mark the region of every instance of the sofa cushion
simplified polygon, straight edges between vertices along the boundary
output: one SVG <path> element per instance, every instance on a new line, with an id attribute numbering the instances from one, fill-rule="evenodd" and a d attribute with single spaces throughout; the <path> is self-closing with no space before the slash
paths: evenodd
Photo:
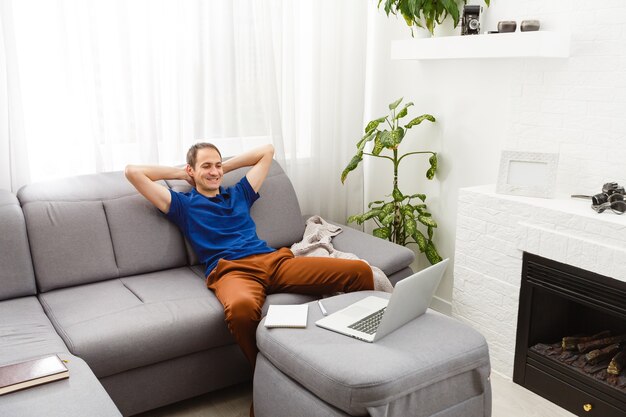
<path id="1" fill-rule="evenodd" d="M 57 201 L 37 201 L 23 205 L 37 281 L 41 292 L 64 287 L 103 280 L 119 276 L 105 212 L 101 201 L 79 201 L 75 202 Z"/>
<path id="2" fill-rule="evenodd" d="M 8 191 L 0 190 L 0 237 L 0 292 L 0 300 L 30 295 L 35 295 L 36 287 L 31 257 L 23 214 L 22 210 L 16 197 Z"/>
<path id="3" fill-rule="evenodd" d="M 144 273 L 187 265 L 187 259 L 181 233 L 158 210 L 137 193 L 121 172 L 113 172 L 75 177 L 25 186 L 17 194 L 22 205 L 28 230 L 35 272 L 40 291 L 44 292 L 59 288 L 95 282 L 140 273 Z"/>
<path id="4" fill-rule="evenodd" d="M 40 295 L 40 300 L 55 327 L 72 353 L 84 359 L 99 378 L 210 348 L 234 343 L 224 322 L 223 308 L 217 299 L 206 287 L 204 281 L 188 268 L 174 269 L 51 291 Z"/>
<path id="5" fill-rule="evenodd" d="M 55 330 L 35 296 L 0 301 L 0 364 L 7 364 L 60 352 L 68 352 L 67 348 Z"/>
<path id="6" fill-rule="evenodd" d="M 410 265 L 415 260 L 415 253 L 410 249 L 381 238 L 373 236 L 343 225 L 338 225 L 342 227 L 342 232 L 332 239 L 332 243 L 335 249 L 344 252 L 352 253 L 362 259 L 366 259 L 370 264 L 379 267 L 388 277 Z"/>
<path id="7" fill-rule="evenodd" d="M 274 248 L 289 247 L 294 243 L 301 240 L 304 232 L 304 224 L 296 194 L 291 182 L 278 163 L 274 161 L 267 177 L 259 192 L 261 198 L 255 202 L 251 210 L 251 215 L 256 222 L 258 236 Z"/>
<path id="8" fill-rule="evenodd" d="M 127 276 L 145 272 L 181 267 L 187 264 L 186 253 L 182 235 L 174 224 L 167 220 L 165 216 L 140 194 L 133 196 L 103 201 L 115 253 L 115 257 L 120 276 Z"/>

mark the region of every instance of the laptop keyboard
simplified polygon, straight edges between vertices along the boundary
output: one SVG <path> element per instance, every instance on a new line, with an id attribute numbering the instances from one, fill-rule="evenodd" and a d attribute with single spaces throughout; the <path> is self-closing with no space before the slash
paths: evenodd
<path id="1" fill-rule="evenodd" d="M 372 334 L 376 333 L 377 329 L 379 326 L 386 308 L 383 308 L 360 320 L 348 326 L 348 328 L 363 332 L 371 335 Z"/>

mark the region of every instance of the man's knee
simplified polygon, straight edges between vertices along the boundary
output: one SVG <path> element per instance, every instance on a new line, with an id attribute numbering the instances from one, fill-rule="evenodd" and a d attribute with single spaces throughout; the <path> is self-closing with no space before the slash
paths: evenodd
<path id="1" fill-rule="evenodd" d="M 242 324 L 261 321 L 261 307 L 260 303 L 252 297 L 244 296 L 231 301 L 228 306 L 225 306 L 226 320 L 232 323 Z"/>
<path id="2" fill-rule="evenodd" d="M 363 261 L 355 261 L 353 268 L 354 279 L 354 283 L 357 288 L 366 290 L 374 288 L 372 267 L 371 269 L 370 265 Z"/>

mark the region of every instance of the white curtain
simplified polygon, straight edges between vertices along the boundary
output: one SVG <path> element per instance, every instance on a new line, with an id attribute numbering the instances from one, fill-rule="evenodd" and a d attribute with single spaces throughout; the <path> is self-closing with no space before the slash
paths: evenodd
<path id="1" fill-rule="evenodd" d="M 127 163 L 182 164 L 187 147 L 201 139 L 217 144 L 227 156 L 263 143 L 272 142 L 277 150 L 277 157 L 294 183 L 303 211 L 340 221 L 362 209 L 362 175 L 353 172 L 344 186 L 340 184 L 340 173 L 351 158 L 363 126 L 367 16 L 367 2 L 356 0 L 303 2 L 296 0 L 240 0 L 230 1 L 188 0 L 1 0 L 4 49 L 0 49 L 0 91 L 13 90 L 0 97 L 0 139 L 4 179 L 8 174 L 12 191 L 24 183 L 63 176 L 122 169 Z M 17 142 L 25 151 L 19 160 L 5 145 Z M 19 126 L 22 120 L 24 129 L 5 129 L 6 114 Z M 11 171 L 4 170 L 5 160 L 10 162 Z M 7 28 L 13 27 L 15 36 L 7 35 Z"/>
<path id="2" fill-rule="evenodd" d="M 16 191 L 20 187 L 30 181 L 28 161 L 24 137 L 24 130 L 19 77 L 16 57 L 14 28 L 13 24 L 11 3 L 0 0 L 0 189 Z"/>

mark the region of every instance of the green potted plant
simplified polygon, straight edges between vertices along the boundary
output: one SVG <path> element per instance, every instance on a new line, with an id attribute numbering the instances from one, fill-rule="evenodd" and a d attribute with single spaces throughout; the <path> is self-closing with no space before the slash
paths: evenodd
<path id="1" fill-rule="evenodd" d="M 384 9 L 387 15 L 392 14 L 396 15 L 400 14 L 405 20 L 410 29 L 413 37 L 413 26 L 427 29 L 433 37 L 435 25 L 441 25 L 448 16 L 452 16 L 454 28 L 457 28 L 461 15 L 461 11 L 468 0 L 378 0 L 378 9 L 384 1 Z M 490 0 L 484 0 L 486 5 L 490 6 Z"/>
<path id="2" fill-rule="evenodd" d="M 368 220 L 374 221 L 378 227 L 372 231 L 375 236 L 403 245 L 416 244 L 420 251 L 425 254 L 431 264 L 435 264 L 442 260 L 433 242 L 433 234 L 437 225 L 425 203 L 426 195 L 419 193 L 408 195 L 403 194 L 398 187 L 398 169 L 401 162 L 408 156 L 419 154 L 430 155 L 429 160 L 430 166 L 425 175 L 428 180 L 433 179 L 437 169 L 437 153 L 432 151 L 420 151 L 410 152 L 400 155 L 398 149 L 408 130 L 420 124 L 424 121 L 435 122 L 435 118 L 428 113 L 414 118 L 406 124 L 401 125 L 401 119 L 407 116 L 409 107 L 413 106 L 412 102 L 407 103 L 398 111 L 402 98 L 388 105 L 391 114 L 371 121 L 365 126 L 365 135 L 357 142 L 357 152 L 341 174 L 341 180 L 343 184 L 349 173 L 355 169 L 363 159 L 363 155 L 390 160 L 393 166 L 393 187 L 390 201 L 380 200 L 369 203 L 367 212 L 349 217 L 346 222 L 361 224 Z M 374 144 L 372 152 L 365 152 L 366 145 L 373 140 Z M 426 229 L 425 233 L 421 232 L 420 227 Z M 384 155 L 382 151 L 388 151 L 388 155 Z"/>

